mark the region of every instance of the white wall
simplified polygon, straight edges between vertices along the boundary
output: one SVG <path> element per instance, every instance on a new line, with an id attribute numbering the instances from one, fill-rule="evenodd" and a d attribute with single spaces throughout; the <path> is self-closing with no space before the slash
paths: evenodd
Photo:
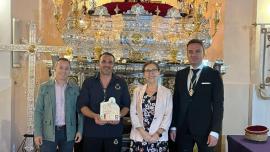
<path id="1" fill-rule="evenodd" d="M 11 40 L 11 18 L 10 20 L 11 16 L 11 0 L 4 0 L 6 1 L 1 1 L 0 6 L 0 34 L 1 32 L 0 37 L 0 44 L 9 44 Z"/>
<path id="2" fill-rule="evenodd" d="M 8 52 L 0 52 L 0 85 L 0 106 L 0 113 L 1 111 L 0 118 L 0 144 L 1 152 L 8 152 L 10 151 L 11 143 L 11 121 L 12 117 L 11 114 L 11 106 L 12 108 L 11 99 L 11 89 L 10 68 L 11 65 L 10 62 L 10 53 Z M 10 21 L 11 15 L 11 1 L 9 0 L 4 0 L 6 1 L 1 1 L 0 6 L 0 44 L 10 44 L 11 40 L 11 19 Z"/>
<path id="3" fill-rule="evenodd" d="M 224 60 L 227 65 L 229 65 L 228 71 L 224 77 L 225 91 L 225 108 L 223 130 L 223 134 L 227 135 L 230 134 L 244 134 L 244 129 L 249 125 L 264 125 L 270 128 L 270 100 L 264 100 L 259 97 L 257 88 L 260 82 L 261 53 L 259 49 L 259 28 L 251 24 L 256 23 L 270 23 L 270 0 L 258 0 L 257 3 L 252 0 L 240 0 L 236 1 L 232 0 L 227 0 L 225 10 L 224 35 Z"/>
<path id="4" fill-rule="evenodd" d="M 256 41 L 254 45 L 254 54 L 251 60 L 254 64 L 252 67 L 251 71 L 252 81 L 252 95 L 251 93 L 252 101 L 252 125 L 264 125 L 270 128 L 270 100 L 263 100 L 260 96 L 258 92 L 258 87 L 261 81 L 261 67 L 262 62 L 261 62 L 263 57 L 262 54 L 262 49 L 259 45 L 263 42 L 260 39 L 260 26 L 258 25 L 256 29 Z M 257 0 L 257 16 L 256 23 L 268 23 L 270 24 L 270 1 L 268 0 Z M 268 87 L 268 94 L 270 94 L 270 87 Z M 266 51 L 270 51 L 269 47 Z M 268 60 L 267 64 L 269 64 L 269 58 Z M 270 67 L 269 65 L 266 65 L 266 67 Z M 270 28 L 270 25 L 267 27 Z M 270 135 L 270 133 L 267 134 Z"/>
<path id="5" fill-rule="evenodd" d="M 257 23 L 270 23 L 270 1 L 268 0 L 257 0 Z"/>
<path id="6" fill-rule="evenodd" d="M 224 36 L 224 61 L 229 67 L 224 77 L 225 91 L 225 108 L 224 113 L 223 134 L 227 135 L 230 134 L 243 134 L 245 128 L 248 124 L 249 118 L 249 114 L 250 100 L 249 96 L 250 92 L 249 90 L 250 84 L 250 50 L 251 52 L 250 39 L 251 35 L 250 31 L 254 18 L 254 11 L 256 4 L 253 0 L 227 0 L 225 3 Z"/>
<path id="7" fill-rule="evenodd" d="M 264 100 L 260 98 L 256 92 L 257 92 L 256 86 L 255 83 L 252 89 L 253 93 L 252 97 L 252 125 L 263 125 L 269 128 L 270 128 L 270 100 Z M 269 135 L 270 135 L 269 131 L 268 134 Z"/>

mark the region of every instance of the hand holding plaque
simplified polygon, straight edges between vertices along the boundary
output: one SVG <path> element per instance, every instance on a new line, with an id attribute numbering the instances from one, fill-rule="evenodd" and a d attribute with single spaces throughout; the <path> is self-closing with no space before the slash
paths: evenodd
<path id="1" fill-rule="evenodd" d="M 119 121 L 120 119 L 120 109 L 116 102 L 115 98 L 114 97 L 110 97 L 108 101 L 106 103 L 105 101 L 100 103 L 100 116 L 101 120 L 106 121 Z"/>

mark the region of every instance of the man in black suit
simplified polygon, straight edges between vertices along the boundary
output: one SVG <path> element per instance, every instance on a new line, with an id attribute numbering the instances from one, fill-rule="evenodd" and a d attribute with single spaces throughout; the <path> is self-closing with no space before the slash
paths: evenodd
<path id="1" fill-rule="evenodd" d="M 224 94 L 222 78 L 219 72 L 209 67 L 202 64 L 202 62 L 205 52 L 202 41 L 195 39 L 189 41 L 187 45 L 187 55 L 190 65 L 190 66 L 177 72 L 175 82 L 175 86 L 173 100 L 173 117 L 170 134 L 171 139 L 176 142 L 177 147 L 177 152 L 193 152 L 194 143 L 196 143 L 200 152 L 212 152 L 215 145 L 216 147 L 221 130 L 223 115 Z"/>

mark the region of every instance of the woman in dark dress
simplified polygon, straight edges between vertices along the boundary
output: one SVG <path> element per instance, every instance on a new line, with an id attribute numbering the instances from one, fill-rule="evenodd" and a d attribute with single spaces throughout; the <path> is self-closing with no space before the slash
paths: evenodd
<path id="1" fill-rule="evenodd" d="M 143 66 L 143 70 L 145 81 L 145 85 L 137 87 L 134 91 L 133 99 L 131 105 L 130 109 L 130 113 L 132 124 L 132 128 L 130 137 L 131 139 L 130 152 L 168 152 L 168 130 L 171 122 L 172 114 L 172 95 L 170 90 L 159 84 L 160 70 L 158 64 L 154 62 L 148 62 Z"/>

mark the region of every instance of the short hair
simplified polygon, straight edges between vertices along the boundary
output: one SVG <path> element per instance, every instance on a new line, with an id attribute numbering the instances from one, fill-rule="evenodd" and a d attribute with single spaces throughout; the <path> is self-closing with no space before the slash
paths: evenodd
<path id="1" fill-rule="evenodd" d="M 68 62 L 70 69 L 71 67 L 70 61 L 66 58 L 62 58 L 64 57 L 57 59 L 58 60 L 54 63 L 56 64 L 53 64 L 53 67 L 55 70 L 57 66 L 60 60 L 61 61 Z"/>
<path id="2" fill-rule="evenodd" d="M 64 57 L 60 58 L 59 58 L 56 63 L 55 66 L 57 65 L 59 61 L 64 61 L 69 63 L 70 66 L 70 61 L 66 58 L 62 58 Z"/>
<path id="3" fill-rule="evenodd" d="M 67 58 L 61 57 L 63 58 L 59 58 L 57 61 L 57 62 L 60 61 L 65 61 L 70 63 L 70 62 Z"/>
<path id="4" fill-rule="evenodd" d="M 205 49 L 204 46 L 203 41 L 198 39 L 192 39 L 187 43 L 187 47 L 191 44 L 192 44 L 196 43 L 201 45 L 203 49 L 203 53 Z"/>
<path id="5" fill-rule="evenodd" d="M 155 65 L 159 71 L 160 69 L 158 63 L 157 63 L 153 61 L 149 61 L 145 63 L 142 68 L 142 71 L 145 72 L 146 65 L 147 66 L 151 64 Z"/>
<path id="6" fill-rule="evenodd" d="M 101 57 L 105 55 L 107 55 L 113 57 L 113 61 L 115 61 L 115 58 L 113 54 L 108 52 L 106 52 L 102 53 L 99 57 L 99 61 Z"/>

